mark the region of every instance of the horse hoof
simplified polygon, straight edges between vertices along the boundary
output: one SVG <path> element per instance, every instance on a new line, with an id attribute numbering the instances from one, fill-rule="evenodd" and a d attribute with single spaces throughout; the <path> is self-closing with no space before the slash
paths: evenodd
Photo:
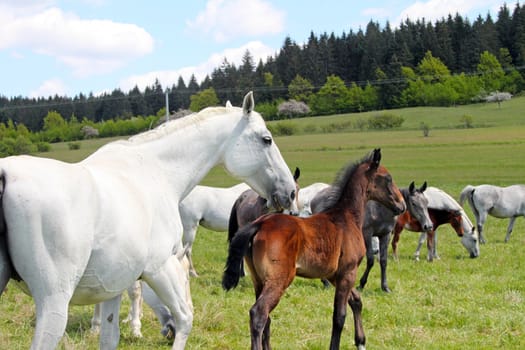
<path id="1" fill-rule="evenodd" d="M 387 293 L 391 293 L 392 291 L 388 288 L 390 287 L 386 287 L 382 288 L 383 291 Z"/>
<path id="2" fill-rule="evenodd" d="M 133 338 L 139 339 L 144 337 L 143 336 L 140 330 L 132 330 L 131 334 Z"/>
<path id="3" fill-rule="evenodd" d="M 173 340 L 175 337 L 176 330 L 175 329 L 175 325 L 173 321 L 174 320 L 169 320 L 164 326 L 161 331 L 161 334 L 166 338 L 169 340 Z"/>

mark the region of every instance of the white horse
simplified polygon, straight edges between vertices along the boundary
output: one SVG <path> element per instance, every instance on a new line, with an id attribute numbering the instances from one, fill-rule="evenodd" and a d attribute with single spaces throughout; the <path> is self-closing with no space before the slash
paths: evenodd
<path id="1" fill-rule="evenodd" d="M 138 279 L 145 281 L 168 307 L 174 317 L 177 331 L 172 349 L 184 349 L 192 326 L 193 314 L 187 300 L 186 284 L 188 277 L 180 261 L 172 255 L 182 252 L 182 227 L 178 204 L 215 165 L 223 164 L 228 172 L 248 184 L 277 207 L 295 206 L 295 181 L 261 116 L 255 112 L 252 92 L 245 96 L 242 108 L 226 107 L 208 108 L 198 113 L 170 122 L 126 140 L 109 143 L 81 162 L 71 164 L 50 159 L 25 156 L 8 157 L 0 160 L 1 219 L 0 244 L 0 293 L 11 278 L 18 281 L 22 289 L 33 296 L 36 308 L 36 325 L 31 349 L 54 349 L 64 334 L 67 322 L 69 304 L 92 304 L 103 302 L 100 347 L 104 349 L 116 349 L 119 339 L 119 313 L 121 294 Z"/>
<path id="2" fill-rule="evenodd" d="M 516 218 L 520 216 L 525 216 L 525 185 L 518 184 L 505 187 L 485 184 L 477 186 L 468 185 L 460 192 L 460 202 L 462 205 L 467 198 L 470 208 L 475 216 L 477 228 L 479 232 L 480 240 L 484 244 L 486 241 L 483 235 L 483 227 L 487 219 L 488 215 L 498 218 L 510 218 L 505 238 L 505 242 L 509 241 Z"/>
<path id="3" fill-rule="evenodd" d="M 184 252 L 188 259 L 190 276 L 196 276 L 198 275 L 193 265 L 192 258 L 192 247 L 196 237 L 198 226 L 200 225 L 210 230 L 222 232 L 228 230 L 228 221 L 231 209 L 235 201 L 241 193 L 250 188 L 247 184 L 242 183 L 226 188 L 221 188 L 197 185 L 184 200 L 179 204 L 179 209 L 183 226 L 183 238 Z"/>
<path id="4" fill-rule="evenodd" d="M 298 198 L 298 202 L 299 216 L 303 217 L 307 217 L 312 215 L 311 200 L 321 191 L 331 186 L 325 183 L 317 182 L 305 187 L 300 189 Z"/>
<path id="5" fill-rule="evenodd" d="M 461 242 L 472 258 L 478 257 L 480 253 L 479 240 L 479 236 L 467 214 L 465 212 L 462 207 L 454 198 L 444 191 L 435 187 L 428 187 L 424 194 L 428 200 L 428 206 L 429 212 L 436 210 L 458 211 L 461 215 L 461 229 L 454 227 L 458 233 L 462 231 Z M 417 261 L 419 259 L 421 247 L 427 238 L 427 233 L 423 231 L 420 235 L 417 248 L 414 255 Z M 437 250 L 437 227 L 434 233 L 433 257 L 439 259 L 439 256 Z"/>

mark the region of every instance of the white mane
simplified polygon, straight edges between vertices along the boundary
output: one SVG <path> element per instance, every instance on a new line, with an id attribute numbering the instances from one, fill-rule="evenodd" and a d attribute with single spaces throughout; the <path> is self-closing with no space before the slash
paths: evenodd
<path id="1" fill-rule="evenodd" d="M 463 210 L 463 209 L 456 200 L 447 193 L 440 189 L 435 187 L 428 187 L 424 192 L 424 193 L 428 200 L 428 208 L 440 210 Z"/>
<path id="2" fill-rule="evenodd" d="M 154 140 L 171 133 L 176 130 L 180 130 L 192 125 L 195 125 L 206 119 L 232 112 L 232 107 L 227 108 L 225 107 L 208 107 L 199 112 L 190 114 L 181 118 L 172 120 L 162 124 L 155 128 L 130 137 L 127 141 L 134 143 L 140 143 Z M 241 109 L 237 107 L 237 109 Z"/>

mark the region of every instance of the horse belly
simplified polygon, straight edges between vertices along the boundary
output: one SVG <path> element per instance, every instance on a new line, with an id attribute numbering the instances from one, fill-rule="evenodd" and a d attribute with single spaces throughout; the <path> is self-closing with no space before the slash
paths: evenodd
<path id="1" fill-rule="evenodd" d="M 321 278 L 328 277 L 332 275 L 336 272 L 337 268 L 337 261 L 333 259 L 329 259 L 325 254 L 320 253 L 318 254 L 309 254 L 309 256 L 298 259 L 296 263 L 296 275 L 301 277 L 308 278 Z"/>

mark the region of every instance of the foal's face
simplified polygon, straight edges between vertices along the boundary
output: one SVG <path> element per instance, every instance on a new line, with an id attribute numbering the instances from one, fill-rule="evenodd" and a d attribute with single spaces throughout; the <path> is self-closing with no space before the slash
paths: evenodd
<path id="1" fill-rule="evenodd" d="M 399 189 L 395 184 L 389 172 L 382 166 L 378 166 L 377 170 L 373 173 L 368 185 L 367 194 L 368 199 L 371 199 L 377 201 L 393 211 L 396 215 L 403 213 L 406 209 L 406 204 Z"/>

